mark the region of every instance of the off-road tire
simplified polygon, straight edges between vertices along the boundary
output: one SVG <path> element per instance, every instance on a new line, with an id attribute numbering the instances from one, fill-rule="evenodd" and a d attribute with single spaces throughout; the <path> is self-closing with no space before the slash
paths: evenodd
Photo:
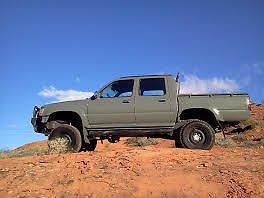
<path id="1" fill-rule="evenodd" d="M 183 145 L 182 144 L 180 138 L 180 131 L 176 131 L 178 132 L 175 132 L 174 137 L 175 143 L 175 147 L 178 148 L 182 148 L 185 146 Z"/>
<path id="2" fill-rule="evenodd" d="M 183 126 L 180 132 L 180 141 L 182 145 L 186 148 L 193 149 L 198 149 L 209 150 L 213 147 L 215 140 L 214 130 L 208 123 L 201 120 L 195 120 Z"/>
<path id="3" fill-rule="evenodd" d="M 89 139 L 90 143 L 85 143 L 83 146 L 83 150 L 86 151 L 94 151 L 97 145 L 97 140 L 95 139 Z"/>
<path id="4" fill-rule="evenodd" d="M 56 138 L 65 138 L 69 140 L 69 145 L 68 143 L 69 150 L 75 152 L 79 152 L 82 146 L 82 138 L 80 132 L 76 127 L 66 124 L 62 124 L 53 130 L 48 139 L 51 140 L 55 139 Z"/>

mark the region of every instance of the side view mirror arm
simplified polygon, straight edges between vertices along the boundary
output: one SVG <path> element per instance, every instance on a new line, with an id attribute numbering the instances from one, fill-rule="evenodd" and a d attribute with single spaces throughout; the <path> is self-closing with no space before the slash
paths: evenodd
<path id="1" fill-rule="evenodd" d="M 93 96 L 92 95 L 90 99 L 93 100 L 97 99 L 98 97 L 98 92 L 96 91 Z"/>

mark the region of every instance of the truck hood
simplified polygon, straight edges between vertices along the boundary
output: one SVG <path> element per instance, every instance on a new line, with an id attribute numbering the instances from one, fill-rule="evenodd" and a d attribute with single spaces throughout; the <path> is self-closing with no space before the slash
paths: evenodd
<path id="1" fill-rule="evenodd" d="M 43 116 L 47 116 L 53 113 L 53 112 L 64 111 L 73 111 L 77 112 L 82 111 L 87 109 L 87 106 L 89 102 L 89 99 L 85 99 L 81 100 L 69 101 L 53 103 L 44 105 L 42 108 L 44 108 Z"/>

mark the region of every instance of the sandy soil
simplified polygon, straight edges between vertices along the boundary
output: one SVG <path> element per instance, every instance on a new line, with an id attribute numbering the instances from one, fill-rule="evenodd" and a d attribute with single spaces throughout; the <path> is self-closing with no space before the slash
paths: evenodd
<path id="1" fill-rule="evenodd" d="M 99 143 L 95 152 L 85 152 L 69 154 L 58 154 L 29 157 L 11 158 L 0 160 L 0 197 L 195 197 L 264 197 L 264 147 L 254 147 L 246 148 L 242 147 L 230 148 L 215 147 L 210 151 L 182 149 L 174 148 L 173 141 L 163 140 L 157 145 L 140 148 L 128 146 L 124 143 L 126 139 L 122 139 L 118 144 L 110 144 L 106 142 L 103 145 Z M 25 145 L 17 149 L 25 149 L 34 146 L 47 146 L 46 140 L 41 142 Z M 256 119 L 263 118 L 264 107 L 261 109 L 262 114 L 258 115 Z M 263 127 L 259 127 L 258 134 L 263 134 Z"/>
<path id="2" fill-rule="evenodd" d="M 0 197 L 52 197 L 55 195 L 57 197 L 260 197 L 264 197 L 264 148 L 226 148 L 216 147 L 209 151 L 180 149 L 172 148 L 172 142 L 166 141 L 162 141 L 159 145 L 140 148 L 126 146 L 122 140 L 120 143 L 113 145 L 108 144 L 100 145 L 96 152 L 85 152 L 74 154 L 46 155 L 42 156 L 5 159 L 0 160 Z"/>

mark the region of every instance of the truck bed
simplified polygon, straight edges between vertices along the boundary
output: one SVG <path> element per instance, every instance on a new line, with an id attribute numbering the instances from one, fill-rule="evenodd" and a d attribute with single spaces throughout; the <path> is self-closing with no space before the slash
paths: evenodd
<path id="1" fill-rule="evenodd" d="M 231 122 L 245 120 L 249 118 L 250 112 L 248 108 L 249 102 L 249 98 L 247 93 L 213 93 L 211 94 L 180 94 L 179 97 L 179 110 L 180 114 L 184 109 L 197 108 L 209 108 L 211 110 L 219 121 L 224 121 Z"/>

